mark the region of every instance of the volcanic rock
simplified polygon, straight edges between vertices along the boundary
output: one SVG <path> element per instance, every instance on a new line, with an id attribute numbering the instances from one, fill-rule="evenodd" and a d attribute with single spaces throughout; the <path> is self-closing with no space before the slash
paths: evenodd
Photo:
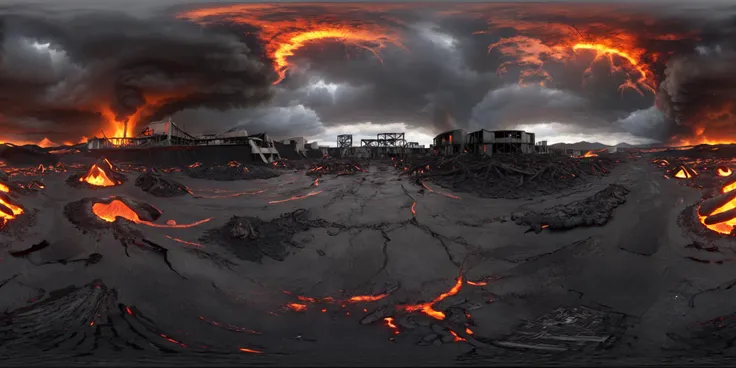
<path id="1" fill-rule="evenodd" d="M 59 162 L 59 158 L 55 155 L 49 153 L 37 146 L 17 146 L 5 143 L 0 145 L 0 160 L 11 166 L 36 166 L 40 164 L 45 166 L 50 165 L 54 165 Z"/>
<path id="2" fill-rule="evenodd" d="M 98 281 L 80 287 L 71 286 L 67 288 L 50 292 L 42 301 L 10 311 L 6 311 L 3 319 L 0 323 L 0 354 L 7 356 L 23 353 L 37 353 L 41 350 L 50 354 L 58 353 L 62 354 L 73 349 L 76 354 L 91 354 L 106 350 L 113 351 L 133 352 L 145 350 L 157 353 L 162 351 L 173 352 L 183 345 L 168 343 L 161 338 L 162 333 L 173 341 L 181 341 L 175 332 L 164 331 L 154 320 L 141 314 L 135 307 L 128 307 L 118 301 L 116 292 Z M 101 334 L 100 326 L 104 326 Z"/>
<path id="3" fill-rule="evenodd" d="M 612 215 L 613 210 L 626 201 L 625 197 L 630 191 L 623 186 L 616 184 L 611 184 L 605 189 L 585 199 L 567 204 L 555 206 L 540 212 L 528 212 L 522 215 L 515 215 L 511 217 L 519 225 L 526 225 L 536 232 L 541 232 L 543 228 L 548 228 L 555 230 L 562 230 L 571 229 L 580 226 L 601 226 L 608 222 Z"/>
<path id="4" fill-rule="evenodd" d="M 9 178 L 8 174 L 4 171 L 0 169 L 0 181 L 6 182 L 10 179 Z"/>
<path id="5" fill-rule="evenodd" d="M 190 193 L 189 189 L 184 185 L 172 179 L 163 177 L 159 172 L 154 169 L 150 171 L 142 174 L 135 180 L 135 185 L 139 187 L 144 191 L 149 193 L 157 197 L 173 197 L 182 196 Z"/>
<path id="6" fill-rule="evenodd" d="M 199 166 L 185 169 L 185 172 L 188 176 L 194 178 L 221 181 L 252 180 L 261 179 L 267 179 L 279 176 L 279 174 L 268 168 L 254 166 L 249 168 L 241 165 L 229 164 L 230 165 Z"/>
<path id="7" fill-rule="evenodd" d="M 209 230 L 200 240 L 204 242 L 219 244 L 226 247 L 241 259 L 260 263 L 264 255 L 282 262 L 288 254 L 287 246 L 293 246 L 292 237 L 299 232 L 308 230 L 310 226 L 306 218 L 307 210 L 300 209 L 290 213 L 285 213 L 280 217 L 267 222 L 254 217 L 233 217 L 223 227 Z"/>

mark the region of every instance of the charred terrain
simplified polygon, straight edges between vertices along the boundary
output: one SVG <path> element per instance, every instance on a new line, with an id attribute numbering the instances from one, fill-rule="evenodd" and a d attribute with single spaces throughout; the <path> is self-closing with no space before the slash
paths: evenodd
<path id="1" fill-rule="evenodd" d="M 431 156 L 370 162 L 328 159 L 277 162 L 269 167 L 237 163 L 164 168 L 68 154 L 44 163 L 24 166 L 4 164 L 0 182 L 0 244 L 3 249 L 0 290 L 4 313 L 0 326 L 0 349 L 4 362 L 20 364 L 43 361 L 86 364 L 100 362 L 201 363 L 423 365 L 567 362 L 571 364 L 695 361 L 712 361 L 731 353 L 735 333 L 733 292 L 736 276 L 729 266 L 736 257 L 731 232 L 736 216 L 730 189 L 733 146 L 702 146 L 688 150 L 624 153 L 594 157 L 512 157 L 477 159 L 464 155 L 446 158 Z"/>

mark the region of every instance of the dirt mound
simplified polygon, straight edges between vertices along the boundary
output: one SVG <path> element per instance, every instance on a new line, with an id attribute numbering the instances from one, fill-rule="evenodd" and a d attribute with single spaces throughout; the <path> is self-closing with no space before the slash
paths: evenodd
<path id="1" fill-rule="evenodd" d="M 306 220 L 307 210 L 301 209 L 290 213 L 285 213 L 280 217 L 267 222 L 255 217 L 233 217 L 223 227 L 207 231 L 200 240 L 207 243 L 220 244 L 233 252 L 238 258 L 254 262 L 261 262 L 264 256 L 280 261 L 284 260 L 288 254 L 288 246 L 298 246 L 291 239 L 297 233 L 308 230 L 309 226 Z"/>
<path id="2" fill-rule="evenodd" d="M 163 177 L 157 170 L 153 169 L 152 170 L 142 174 L 135 180 L 135 185 L 139 187 L 144 191 L 158 197 L 173 197 L 182 196 L 187 194 L 191 194 L 190 190 L 184 185 L 172 179 Z"/>
<path id="3" fill-rule="evenodd" d="M 612 184 L 605 189 L 585 199 L 567 204 L 555 206 L 545 210 L 541 213 L 535 212 L 528 212 L 520 216 L 513 216 L 512 218 L 519 225 L 525 225 L 530 226 L 530 230 L 537 232 L 541 232 L 543 228 L 549 228 L 555 230 L 563 230 L 570 229 L 581 226 L 601 226 L 608 222 L 612 215 L 613 210 L 626 201 L 625 197 L 630 191 L 623 186 L 616 184 Z"/>
<path id="4" fill-rule="evenodd" d="M 482 197 L 515 199 L 553 193 L 582 184 L 592 178 L 608 175 L 609 171 L 623 158 L 616 156 L 606 156 L 579 158 L 564 156 L 535 154 L 519 155 L 476 156 L 464 154 L 451 157 L 434 156 L 430 157 L 410 158 L 406 160 L 396 160 L 393 165 L 404 174 L 415 176 L 419 182 L 431 181 L 454 191 L 473 193 Z"/>
<path id="5" fill-rule="evenodd" d="M 209 166 L 201 165 L 194 167 L 189 167 L 184 171 L 188 176 L 193 178 L 220 181 L 250 180 L 263 179 L 267 179 L 279 176 L 279 174 L 268 168 L 255 166 L 251 167 L 244 166 L 237 162 L 232 161 L 226 165 L 215 165 Z"/>

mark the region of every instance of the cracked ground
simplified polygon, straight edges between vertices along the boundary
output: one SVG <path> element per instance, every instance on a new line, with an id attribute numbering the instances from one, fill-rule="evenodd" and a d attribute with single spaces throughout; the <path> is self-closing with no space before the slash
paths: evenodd
<path id="1" fill-rule="evenodd" d="M 736 274 L 727 264 L 692 262 L 693 253 L 712 253 L 686 236 L 677 221 L 680 214 L 699 200 L 701 193 L 664 177 L 644 158 L 619 165 L 611 174 L 574 189 L 528 200 L 484 199 L 449 191 L 429 182 L 430 191 L 381 163 L 353 175 L 321 176 L 318 187 L 303 171 L 285 171 L 277 178 L 224 182 L 195 179 L 180 173 L 162 174 L 187 186 L 195 194 L 173 198 L 157 198 L 135 186 L 135 172 L 123 185 L 95 190 L 65 186 L 68 172 L 43 175 L 44 191 L 17 199 L 27 211 L 28 221 L 9 224 L 0 234 L 3 251 L 0 272 L 0 353 L 7 364 L 62 361 L 66 363 L 275 364 L 302 365 L 438 365 L 560 362 L 659 363 L 686 356 L 692 359 L 733 352 L 731 327 L 720 329 L 736 310 L 733 285 Z M 74 225 L 64 216 L 65 205 L 87 198 L 122 196 L 152 205 L 163 213 L 157 223 L 173 220 L 182 225 L 212 217 L 211 221 L 191 228 L 157 228 L 120 220 L 106 228 L 90 230 Z M 611 210 L 611 217 L 604 225 L 532 232 L 511 220 L 516 213 L 540 212 L 590 198 L 615 183 L 629 190 L 624 203 Z M 714 327 L 723 337 L 713 344 Z"/>

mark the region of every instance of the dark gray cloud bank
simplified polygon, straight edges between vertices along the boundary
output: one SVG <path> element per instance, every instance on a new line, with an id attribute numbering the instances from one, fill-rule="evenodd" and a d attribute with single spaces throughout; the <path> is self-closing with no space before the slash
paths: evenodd
<path id="1" fill-rule="evenodd" d="M 659 86 L 656 95 L 616 89 L 626 76 L 609 72 L 605 65 L 594 65 L 592 74 L 583 85 L 583 72 L 591 60 L 583 58 L 563 62 L 549 58 L 543 66 L 553 79 L 544 86 L 518 86 L 517 77 L 523 68 L 513 66 L 502 76 L 495 71 L 507 59 L 487 47 L 501 38 L 522 34 L 534 38 L 533 31 L 487 25 L 497 12 L 488 12 L 485 17 L 442 14 L 423 6 L 386 10 L 398 32 L 406 49 L 390 46 L 379 50 L 382 62 L 366 51 L 323 41 L 303 48 L 291 59 L 297 66 L 280 85 L 271 84 L 277 77 L 257 35 L 246 32 L 247 26 L 220 22 L 206 27 L 174 16 L 181 9 L 214 6 L 214 2 L 181 5 L 177 2 L 120 2 L 58 1 L 51 2 L 0 2 L 0 139 L 7 136 L 62 141 L 99 133 L 101 124 L 100 105 L 109 106 L 120 120 L 131 116 L 152 101 L 157 102 L 140 116 L 143 122 L 169 115 L 195 133 L 215 133 L 241 123 L 253 132 L 266 131 L 277 137 L 301 136 L 323 137 L 335 127 L 361 123 L 386 124 L 405 123 L 410 132 L 433 134 L 453 128 L 488 129 L 556 123 L 566 126 L 563 133 L 580 132 L 593 136 L 615 136 L 635 140 L 666 140 L 699 132 L 732 131 L 736 137 L 731 101 L 736 99 L 736 19 L 730 6 L 723 3 L 618 5 L 620 14 L 638 14 L 651 22 L 644 26 L 639 19 L 621 21 L 619 29 L 641 36 L 640 45 L 660 55 L 652 64 Z M 618 22 L 621 17 L 606 8 L 584 12 L 504 10 L 528 22 L 568 23 L 579 30 L 587 24 Z M 682 33 L 683 29 L 701 30 L 697 36 L 682 36 L 675 40 L 657 40 L 652 34 Z M 313 7 L 310 12 L 333 11 Z M 463 4 L 452 5 L 462 13 Z"/>

